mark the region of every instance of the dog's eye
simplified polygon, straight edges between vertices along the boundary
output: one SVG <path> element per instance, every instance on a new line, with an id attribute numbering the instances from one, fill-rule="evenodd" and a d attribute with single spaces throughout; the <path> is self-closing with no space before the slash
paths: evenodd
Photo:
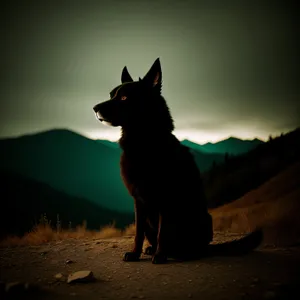
<path id="1" fill-rule="evenodd" d="M 123 96 L 122 95 L 121 100 L 126 100 L 127 98 L 127 96 Z"/>

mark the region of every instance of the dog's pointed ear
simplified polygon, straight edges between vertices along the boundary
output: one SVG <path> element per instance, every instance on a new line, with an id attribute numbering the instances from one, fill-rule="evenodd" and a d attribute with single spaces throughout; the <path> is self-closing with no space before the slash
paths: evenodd
<path id="1" fill-rule="evenodd" d="M 139 76 L 139 81 L 143 81 L 142 80 Z"/>
<path id="2" fill-rule="evenodd" d="M 133 80 L 128 71 L 126 66 L 125 66 L 122 71 L 121 80 L 122 83 L 129 82 L 133 82 Z"/>
<path id="3" fill-rule="evenodd" d="M 157 58 L 150 69 L 144 77 L 143 80 L 149 86 L 153 88 L 159 92 L 159 93 L 161 92 L 162 82 L 162 75 L 161 66 L 159 58 Z"/>

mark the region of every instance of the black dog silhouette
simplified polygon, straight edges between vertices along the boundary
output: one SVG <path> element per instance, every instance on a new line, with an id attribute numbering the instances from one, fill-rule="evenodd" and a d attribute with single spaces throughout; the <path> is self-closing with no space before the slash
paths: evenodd
<path id="1" fill-rule="evenodd" d="M 146 254 L 152 255 L 152 263 L 165 263 L 168 257 L 182 260 L 195 259 L 209 255 L 233 255 L 246 253 L 256 248 L 262 240 L 262 231 L 258 229 L 240 240 L 216 245 L 209 245 L 213 238 L 212 218 L 208 212 L 205 195 L 200 174 L 193 157 L 188 148 L 182 145 L 172 133 L 174 129 L 173 121 L 165 99 L 161 96 L 162 80 L 162 73 L 159 59 L 157 59 L 145 76 L 134 82 L 125 66 L 122 72 L 121 79 L 122 84 L 113 89 L 110 94 L 111 99 L 95 106 L 94 110 L 98 119 L 103 122 L 112 126 L 122 126 L 122 135 L 119 142 L 123 152 L 121 158 L 121 175 L 129 193 L 134 197 L 136 230 L 134 249 L 123 256 L 125 261 L 138 261 L 142 252 L 144 238 L 146 237 L 151 246 L 146 249 Z"/>

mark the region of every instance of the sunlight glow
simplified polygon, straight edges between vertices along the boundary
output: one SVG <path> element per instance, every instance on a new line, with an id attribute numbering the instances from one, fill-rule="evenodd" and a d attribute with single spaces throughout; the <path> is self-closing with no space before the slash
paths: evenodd
<path id="1" fill-rule="evenodd" d="M 267 140 L 269 136 L 265 136 L 262 132 L 246 130 L 247 129 L 233 130 L 229 132 L 231 133 L 225 132 L 208 132 L 196 130 L 181 130 L 179 129 L 174 131 L 174 133 L 179 140 L 187 139 L 198 144 L 202 144 L 210 142 L 214 143 L 218 141 L 226 139 L 232 136 L 242 139 L 251 139 L 258 138 L 262 140 Z M 117 141 L 120 137 L 121 133 L 120 128 L 109 128 L 109 129 L 94 131 L 89 131 L 84 133 L 88 138 L 93 139 L 103 139 L 111 141 Z"/>

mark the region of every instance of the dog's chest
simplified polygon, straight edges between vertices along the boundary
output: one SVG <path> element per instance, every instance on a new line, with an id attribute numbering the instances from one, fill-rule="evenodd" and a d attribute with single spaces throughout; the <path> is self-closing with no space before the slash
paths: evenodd
<path id="1" fill-rule="evenodd" d="M 138 191 L 142 194 L 146 191 L 149 193 L 158 189 L 159 187 L 165 179 L 166 170 L 170 171 L 170 164 L 167 158 L 159 157 L 153 155 L 150 157 L 138 155 L 134 156 L 130 156 L 123 153 L 121 157 L 120 168 L 121 166 L 121 175 L 124 182 L 130 193 L 133 195 L 133 190 Z"/>
<path id="2" fill-rule="evenodd" d="M 168 162 L 162 158 L 154 156 L 148 157 L 146 155 L 142 155 L 130 156 L 123 153 L 121 157 L 121 174 L 130 181 L 133 182 L 140 179 L 144 181 L 149 177 L 155 176 L 159 176 L 159 171 L 165 168 Z"/>

